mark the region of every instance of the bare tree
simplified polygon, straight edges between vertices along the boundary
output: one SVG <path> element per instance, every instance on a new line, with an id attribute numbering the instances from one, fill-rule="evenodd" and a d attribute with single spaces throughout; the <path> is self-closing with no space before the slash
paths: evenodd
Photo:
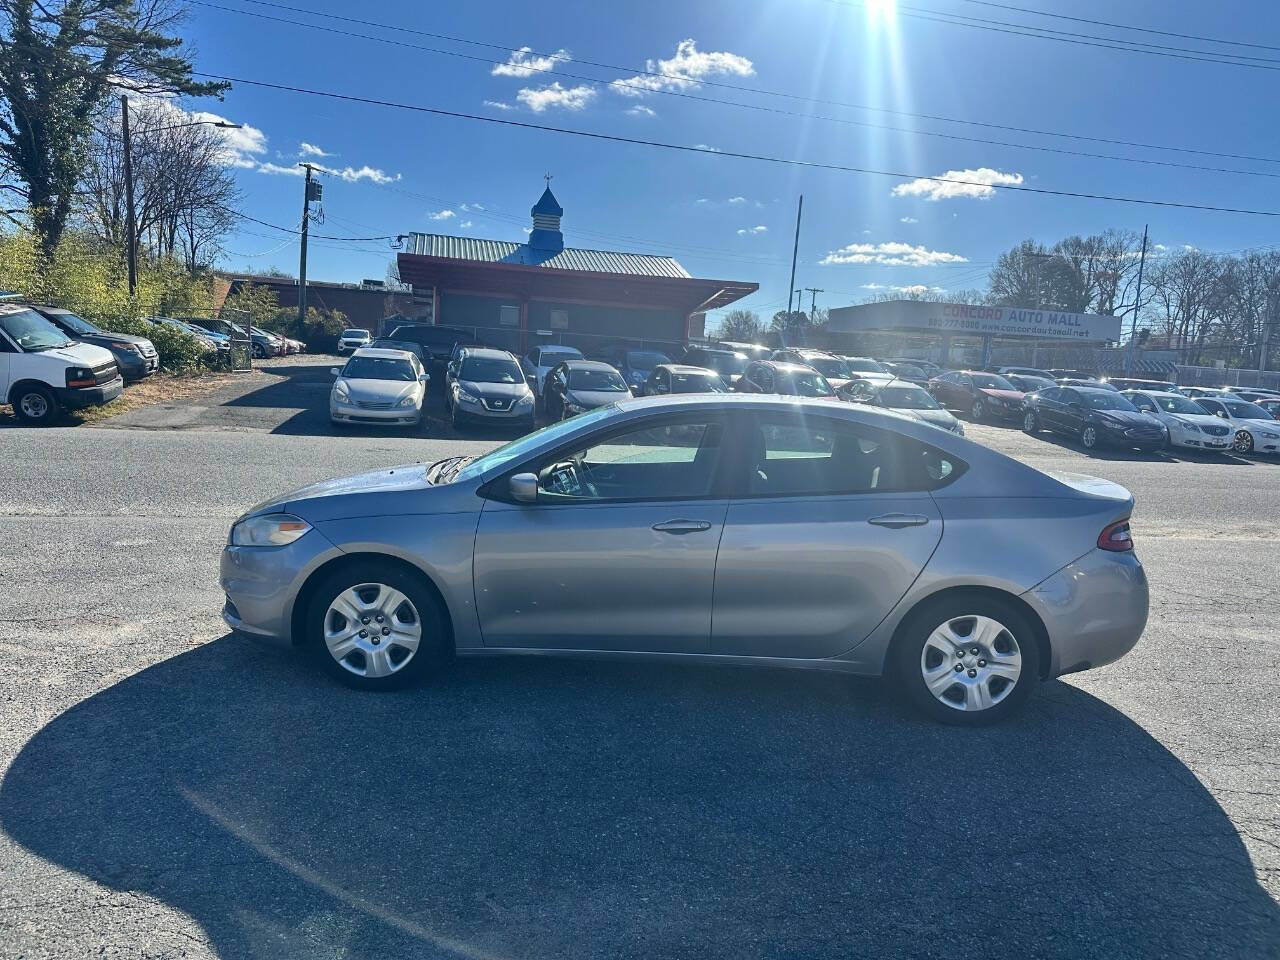
<path id="1" fill-rule="evenodd" d="M 718 329 L 718 335 L 722 338 L 727 340 L 754 343 L 759 341 L 764 335 L 764 326 L 759 316 L 754 311 L 739 308 L 727 312 L 721 320 Z"/>

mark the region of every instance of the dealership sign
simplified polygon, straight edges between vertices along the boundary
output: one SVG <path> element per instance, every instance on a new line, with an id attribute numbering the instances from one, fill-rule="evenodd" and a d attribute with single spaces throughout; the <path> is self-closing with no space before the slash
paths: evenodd
<path id="1" fill-rule="evenodd" d="M 885 331 L 928 332 L 944 335 L 1010 337 L 1101 342 L 1120 340 L 1121 322 L 1120 317 L 1073 313 L 1044 309 L 910 301 L 888 301 L 863 305 L 831 309 L 827 329 L 839 332 Z"/>

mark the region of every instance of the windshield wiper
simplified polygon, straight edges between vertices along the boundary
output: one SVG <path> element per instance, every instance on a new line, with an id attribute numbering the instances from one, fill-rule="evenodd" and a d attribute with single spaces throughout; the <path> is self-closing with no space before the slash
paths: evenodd
<path id="1" fill-rule="evenodd" d="M 442 469 L 440 479 L 444 482 L 448 482 L 458 473 L 461 468 L 474 459 L 474 457 L 468 456 L 459 456 L 452 459 L 448 466 Z"/>
<path id="2" fill-rule="evenodd" d="M 431 464 L 426 471 L 426 478 L 429 483 L 435 483 L 441 480 L 445 470 L 463 460 L 471 459 L 465 456 L 454 456 L 441 459 Z"/>

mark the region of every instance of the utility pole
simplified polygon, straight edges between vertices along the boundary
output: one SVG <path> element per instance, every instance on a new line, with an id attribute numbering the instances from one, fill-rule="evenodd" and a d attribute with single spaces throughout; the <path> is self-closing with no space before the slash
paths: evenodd
<path id="1" fill-rule="evenodd" d="M 792 310 L 792 295 L 798 291 L 793 290 L 795 275 L 798 250 L 798 244 L 803 204 L 803 195 L 800 195 L 798 203 L 796 228 L 793 249 L 793 256 L 789 286 L 787 313 L 788 320 L 789 322 Z"/>
<path id="2" fill-rule="evenodd" d="M 1125 377 L 1131 376 L 1137 339 L 1137 325 L 1141 302 L 1141 292 L 1146 252 L 1148 240 L 1148 225 L 1144 224 L 1144 230 L 1141 250 L 1139 270 L 1137 281 L 1130 341 L 1125 363 Z"/>
<path id="3" fill-rule="evenodd" d="M 120 97 L 122 113 L 123 167 L 126 197 L 126 231 L 128 278 L 128 290 L 131 298 L 136 294 L 136 227 L 134 203 L 134 191 L 131 156 L 131 143 L 127 94 Z"/>
<path id="4" fill-rule="evenodd" d="M 313 165 L 305 163 L 299 165 L 305 169 L 304 198 L 301 227 L 299 281 L 298 316 L 299 325 L 305 324 L 306 308 L 306 273 L 309 215 L 309 205 L 312 200 L 320 200 L 322 196 L 322 185 L 312 179 Z"/>
<path id="5" fill-rule="evenodd" d="M 820 292 L 825 292 L 825 290 L 821 288 L 802 288 L 811 293 L 811 302 L 810 321 L 811 323 L 815 322 L 816 312 L 816 294 Z"/>

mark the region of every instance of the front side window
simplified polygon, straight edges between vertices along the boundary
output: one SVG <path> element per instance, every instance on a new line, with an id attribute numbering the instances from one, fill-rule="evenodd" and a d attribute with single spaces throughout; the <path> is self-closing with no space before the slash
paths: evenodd
<path id="1" fill-rule="evenodd" d="M 1108 411 L 1108 410 L 1136 412 L 1134 405 L 1117 392 L 1087 392 L 1085 396 L 1086 402 L 1091 409 Z"/>
<path id="2" fill-rule="evenodd" d="M 1271 419 L 1271 415 L 1263 408 L 1254 403 L 1242 401 L 1223 401 L 1223 405 L 1227 408 L 1233 417 L 1243 419 Z"/>
<path id="3" fill-rule="evenodd" d="M 349 379 L 363 379 L 411 382 L 418 378 L 409 360 L 397 358 L 365 357 L 352 357 L 347 363 L 342 372 L 343 377 Z"/>
<path id="4" fill-rule="evenodd" d="M 748 450 L 746 485 L 749 496 L 835 495 L 937 489 L 958 473 L 962 466 L 956 459 L 912 438 L 847 422 L 821 417 L 765 417 L 746 423 Z"/>
<path id="5" fill-rule="evenodd" d="M 537 468 L 540 498 L 549 502 L 680 499 L 705 497 L 711 493 L 724 426 L 717 418 L 666 423 L 627 430 L 574 452 L 559 454 Z"/>
<path id="6" fill-rule="evenodd" d="M 1039 392 L 1040 399 L 1053 402 L 1062 402 L 1063 398 L 1062 396 L 1064 392 L 1062 388 L 1052 387 Z"/>
<path id="7" fill-rule="evenodd" d="M 0 327 L 17 346 L 25 352 L 40 352 L 69 345 L 71 342 L 66 335 L 47 319 L 30 309 L 23 309 L 17 311 L 0 315 Z"/>

